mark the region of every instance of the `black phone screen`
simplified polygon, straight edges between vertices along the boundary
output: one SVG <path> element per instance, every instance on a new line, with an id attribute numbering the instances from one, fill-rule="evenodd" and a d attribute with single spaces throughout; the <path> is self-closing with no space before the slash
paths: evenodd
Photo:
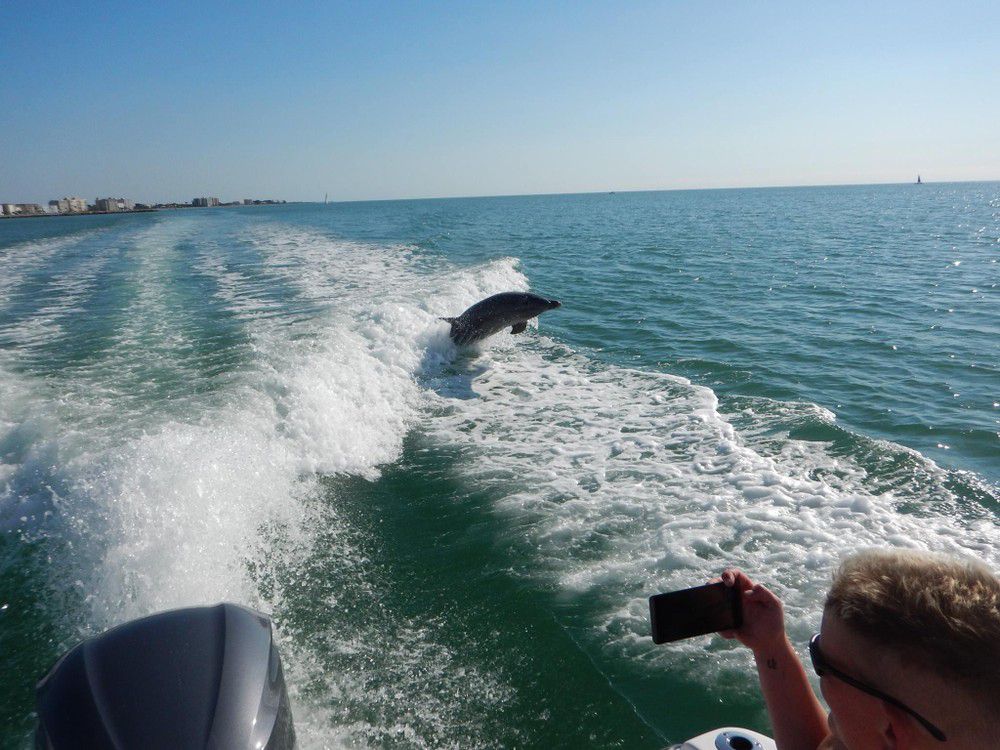
<path id="1" fill-rule="evenodd" d="M 742 598 L 738 589 L 718 583 L 651 596 L 649 600 L 653 642 L 658 644 L 719 631 L 738 628 L 742 623 Z"/>

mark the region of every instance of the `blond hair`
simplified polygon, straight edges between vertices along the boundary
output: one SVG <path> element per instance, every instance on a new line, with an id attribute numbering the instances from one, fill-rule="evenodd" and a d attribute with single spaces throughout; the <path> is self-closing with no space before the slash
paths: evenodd
<path id="1" fill-rule="evenodd" d="M 1000 692 L 1000 580 L 984 565 L 979 562 L 905 550 L 869 550 L 846 559 L 837 572 L 826 602 L 826 611 L 877 644 L 948 679 L 970 688 L 974 693 L 995 703 Z"/>

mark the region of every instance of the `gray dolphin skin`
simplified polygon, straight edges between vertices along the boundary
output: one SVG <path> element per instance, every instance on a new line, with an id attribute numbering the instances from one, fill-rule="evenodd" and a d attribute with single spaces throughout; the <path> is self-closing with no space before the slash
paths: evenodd
<path id="1" fill-rule="evenodd" d="M 562 305 L 559 301 L 543 298 L 529 293 L 513 292 L 504 292 L 487 298 L 471 306 L 458 317 L 441 319 L 451 324 L 450 336 L 456 345 L 467 345 L 486 338 L 499 332 L 510 326 L 512 335 L 525 331 L 529 319 L 535 317 L 548 310 L 555 309 Z"/>

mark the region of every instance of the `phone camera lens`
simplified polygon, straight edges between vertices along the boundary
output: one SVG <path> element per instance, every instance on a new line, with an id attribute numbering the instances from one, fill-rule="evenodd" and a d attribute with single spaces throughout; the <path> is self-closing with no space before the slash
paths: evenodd
<path id="1" fill-rule="evenodd" d="M 754 746 L 753 742 L 747 738 L 742 736 L 736 735 L 728 738 L 729 747 L 733 750 L 753 750 Z"/>

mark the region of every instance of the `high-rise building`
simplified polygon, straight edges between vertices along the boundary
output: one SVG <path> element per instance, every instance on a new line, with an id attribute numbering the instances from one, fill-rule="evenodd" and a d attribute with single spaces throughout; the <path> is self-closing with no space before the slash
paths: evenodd
<path id="1" fill-rule="evenodd" d="M 220 200 L 216 197 L 200 197 L 192 199 L 192 205 L 198 207 L 205 207 L 220 206 Z"/>
<path id="2" fill-rule="evenodd" d="M 80 197 L 64 197 L 61 199 L 49 201 L 49 206 L 54 208 L 59 213 L 71 213 L 84 212 L 88 209 L 86 200 Z"/>
<path id="3" fill-rule="evenodd" d="M 95 201 L 95 209 L 98 211 L 110 212 L 123 211 L 130 211 L 134 209 L 135 205 L 134 200 L 123 198 L 112 198 L 97 198 Z"/>

